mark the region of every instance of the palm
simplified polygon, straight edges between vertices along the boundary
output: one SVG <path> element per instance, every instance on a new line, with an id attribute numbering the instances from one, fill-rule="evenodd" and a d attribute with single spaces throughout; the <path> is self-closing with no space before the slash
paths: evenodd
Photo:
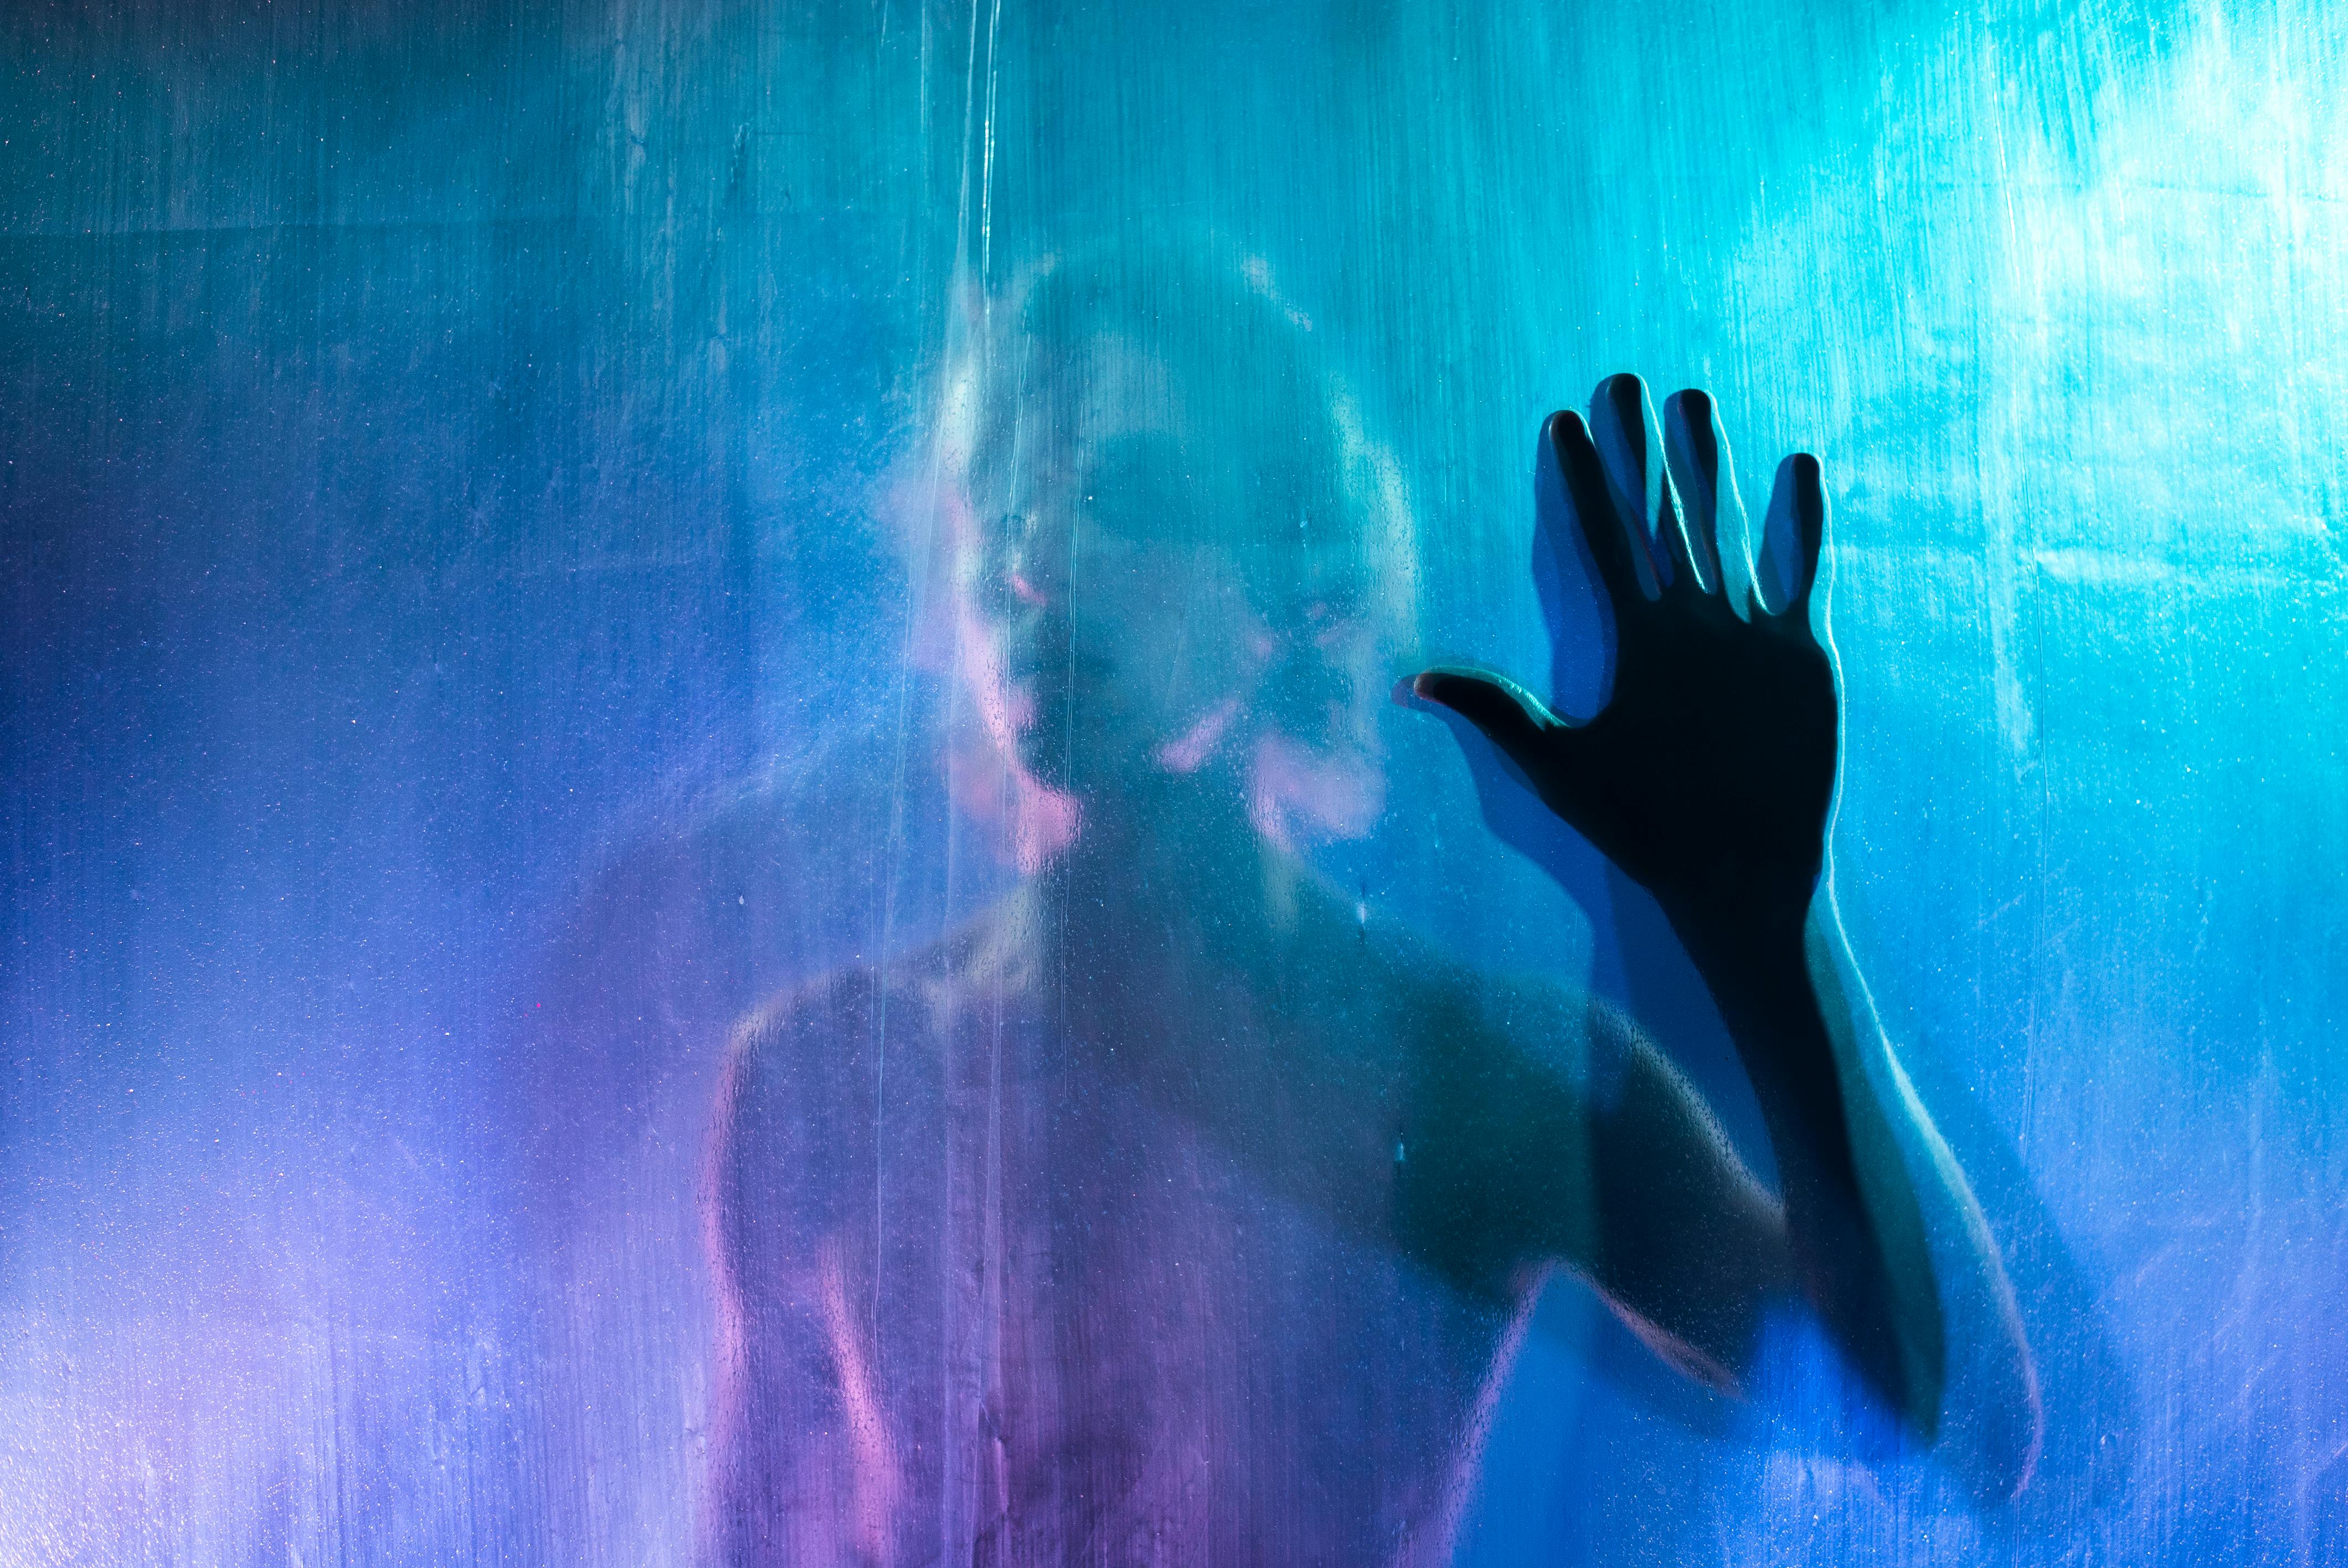
<path id="1" fill-rule="evenodd" d="M 1555 415 L 1548 432 L 1577 525 L 1612 608 L 1616 630 L 1615 689 L 1601 713 L 1584 724 L 1565 723 L 1512 684 L 1467 671 L 1431 671 L 1414 682 L 1418 694 L 1457 710 L 1498 744 L 1548 805 L 1680 918 L 1759 907 L 1805 908 L 1818 872 L 1835 776 L 1838 704 L 1830 662 L 1810 631 L 1807 605 L 1823 524 L 1815 461 L 1798 456 L 1781 467 L 1774 507 L 1797 537 L 1792 590 L 1777 613 L 1751 600 L 1741 616 L 1725 593 L 1715 523 L 1725 464 L 1708 398 L 1686 392 L 1670 401 L 1668 446 L 1682 506 L 1668 484 L 1652 536 L 1641 510 L 1650 455 L 1643 387 L 1624 375 L 1601 385 L 1595 407 L 1606 456 L 1577 415 Z"/>

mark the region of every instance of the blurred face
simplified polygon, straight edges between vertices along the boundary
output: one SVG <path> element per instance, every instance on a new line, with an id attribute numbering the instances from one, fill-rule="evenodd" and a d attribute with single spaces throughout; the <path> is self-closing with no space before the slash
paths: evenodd
<path id="1" fill-rule="evenodd" d="M 1163 365 L 1117 344 L 1080 401 L 1085 416 L 1023 466 L 1016 510 L 977 519 L 963 573 L 967 619 L 981 645 L 964 665 L 981 677 L 1020 768 L 1039 784 L 1086 800 L 1125 794 L 1148 777 L 1234 766 L 1245 775 L 1258 826 L 1282 838 L 1345 836 L 1365 831 L 1379 804 L 1374 737 L 1381 652 L 1343 518 L 1307 516 L 1291 454 L 1262 451 L 1271 420 L 1216 422 L 1171 394 Z"/>
<path id="2" fill-rule="evenodd" d="M 1219 714 L 1226 724 L 1262 675 L 1275 632 L 1246 595 L 1230 555 L 1173 526 L 1198 498 L 1185 493 L 1180 450 L 1163 437 L 1134 436 L 1103 444 L 1025 513 L 997 518 L 980 587 L 1010 704 L 1020 762 L 1039 782 L 1084 794 L 1142 768 L 1181 764 L 1186 737 L 1210 750 Z"/>

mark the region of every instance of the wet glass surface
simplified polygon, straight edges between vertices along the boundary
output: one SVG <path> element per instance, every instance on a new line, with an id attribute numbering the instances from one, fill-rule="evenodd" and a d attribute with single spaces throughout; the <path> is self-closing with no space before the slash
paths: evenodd
<path id="1" fill-rule="evenodd" d="M 0 516 L 7 925 L 0 938 L 0 1559 L 11 1563 L 2312 1563 L 2348 1542 L 2348 1365 L 2331 1320 L 2343 1261 L 2341 702 L 2342 26 L 2324 6 L 1997 7 L 841 5 L 78 6 L 10 15 L 0 111 Z M 1429 665 L 1483 664 L 1587 717 L 1618 682 L 1613 616 L 1537 482 L 1543 418 L 1622 370 L 1713 394 L 1758 535 L 1780 456 L 1816 452 L 1830 511 L 1822 605 L 1842 694 L 1832 886 L 1853 974 L 1979 1205 L 1921 1200 L 1947 1325 L 1945 1419 L 1929 1450 L 1751 1235 L 1647 1226 L 1704 1277 L 1670 1301 L 1768 1301 L 1746 1317 L 1618 1317 L 1559 1257 L 1603 1275 L 1610 1182 L 1676 1191 L 1675 1132 L 1607 1142 L 1655 1043 L 1760 1182 L 1779 1178 L 1762 1105 L 1663 915 L 1453 726 L 1390 695 Z M 2044 1421 L 2034 1459 L 2011 1382 L 1985 1256 L 2009 1279 Z"/>

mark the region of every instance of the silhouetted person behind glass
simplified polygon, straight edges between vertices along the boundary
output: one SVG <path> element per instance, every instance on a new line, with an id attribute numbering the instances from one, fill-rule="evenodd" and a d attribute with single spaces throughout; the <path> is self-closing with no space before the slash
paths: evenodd
<path id="1" fill-rule="evenodd" d="M 1462 670 L 1426 672 L 1415 690 L 1484 729 L 1545 802 L 1655 896 L 1713 990 L 1758 1095 L 1784 1187 L 1782 1202 L 1755 1183 L 1683 1080 L 1617 1015 L 1540 980 L 1476 973 L 1336 897 L 1294 855 L 1304 840 L 1364 832 L 1379 809 L 1375 717 L 1409 621 L 1414 543 L 1388 465 L 1261 271 L 1150 257 L 1040 275 L 946 388 L 939 503 L 957 670 L 998 771 L 961 763 L 964 803 L 1004 825 L 1032 872 L 1014 896 L 932 948 L 782 998 L 739 1030 L 716 1127 L 710 1226 L 724 1311 L 710 1522 L 726 1563 L 1444 1563 L 1489 1400 L 1543 1272 L 1570 1266 L 1658 1351 L 1692 1376 L 1731 1389 L 1749 1368 L 1768 1303 L 1806 1296 L 1853 1365 L 1928 1439 L 1941 1421 L 1946 1355 L 1924 1211 L 1958 1215 L 1955 1254 L 1990 1296 L 2003 1287 L 1960 1176 L 1876 1046 L 1820 997 L 1805 948 L 1837 762 L 1835 677 L 1807 619 L 1824 516 L 1816 463 L 1789 459 L 1772 503 L 1798 545 L 1768 605 L 1731 609 L 1712 537 L 1724 446 L 1701 393 L 1673 398 L 1664 418 L 1687 526 L 1671 505 L 1636 380 L 1601 386 L 1591 428 L 1560 414 L 1544 437 L 1612 609 L 1618 653 L 1612 701 L 1592 723 L 1570 727 L 1507 684 Z M 2029 1456 L 2022 1440 L 1987 1460 L 1990 1490 L 2018 1485 Z M 2026 1357 L 2017 1337 L 2002 1350 L 2026 1402 Z"/>

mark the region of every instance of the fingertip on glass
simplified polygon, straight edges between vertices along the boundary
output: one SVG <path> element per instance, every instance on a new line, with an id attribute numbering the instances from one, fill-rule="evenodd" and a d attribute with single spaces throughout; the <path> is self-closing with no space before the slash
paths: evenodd
<path id="1" fill-rule="evenodd" d="M 1578 433 L 1586 439 L 1588 436 L 1588 426 L 1582 416 L 1578 411 L 1570 409 L 1557 409 L 1546 417 L 1543 427 L 1544 436 L 1553 446 L 1561 446 L 1570 436 Z"/>
<path id="2" fill-rule="evenodd" d="M 1392 700 L 1397 706 L 1429 712 L 1449 710 L 1450 706 L 1440 695 L 1440 689 L 1447 679 L 1457 677 L 1460 672 L 1437 667 L 1426 670 L 1396 681 L 1391 692 Z"/>

